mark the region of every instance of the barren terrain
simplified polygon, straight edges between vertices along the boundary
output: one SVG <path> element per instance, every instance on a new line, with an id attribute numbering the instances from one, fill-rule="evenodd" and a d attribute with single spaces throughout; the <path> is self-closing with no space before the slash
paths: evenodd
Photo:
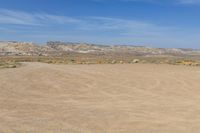
<path id="1" fill-rule="evenodd" d="M 85 133 L 200 133 L 200 67 L 177 66 L 169 65 L 143 64 L 85 65 L 57 65 L 41 63 L 26 63 L 19 68 L 5 69 L 0 69 L 0 132 L 7 133 Z"/>

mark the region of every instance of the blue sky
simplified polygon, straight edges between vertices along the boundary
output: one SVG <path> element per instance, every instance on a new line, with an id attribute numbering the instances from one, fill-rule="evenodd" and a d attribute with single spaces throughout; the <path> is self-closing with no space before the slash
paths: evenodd
<path id="1" fill-rule="evenodd" d="M 84 42 L 102 44 L 124 44 L 141 45 L 157 47 L 171 47 L 194 48 L 200 48 L 200 19 L 199 15 L 200 11 L 200 0 L 0 0 L 0 40 L 10 40 L 34 42 L 43 44 L 47 41 L 52 41 L 56 40 L 74 42 Z"/>

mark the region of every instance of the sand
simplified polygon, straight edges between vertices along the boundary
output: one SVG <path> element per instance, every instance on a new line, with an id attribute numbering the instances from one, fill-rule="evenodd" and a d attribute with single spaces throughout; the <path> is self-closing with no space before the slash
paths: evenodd
<path id="1" fill-rule="evenodd" d="M 195 67 L 178 66 L 166 65 L 142 64 L 138 64 L 94 65 L 58 65 L 39 63 L 25 63 L 23 67 L 10 69 L 0 69 L 0 132 L 3 133 L 200 133 L 200 67 Z"/>

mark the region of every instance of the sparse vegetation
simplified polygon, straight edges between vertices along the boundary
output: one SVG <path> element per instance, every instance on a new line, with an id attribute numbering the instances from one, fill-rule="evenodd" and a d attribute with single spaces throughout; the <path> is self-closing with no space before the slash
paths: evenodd
<path id="1" fill-rule="evenodd" d="M 14 62 L 10 62 L 0 61 L 0 69 L 3 68 L 15 68 L 21 65 L 19 64 L 21 63 Z"/>
<path id="2" fill-rule="evenodd" d="M 172 57 L 151 57 L 135 56 L 131 56 L 123 55 L 123 59 L 122 60 L 121 56 L 115 55 L 110 56 L 110 55 L 99 56 L 95 55 L 85 54 L 73 54 L 69 56 L 52 57 L 40 56 L 12 56 L 2 57 L 0 58 L 1 64 L 0 66 L 4 68 L 13 68 L 19 66 L 20 62 L 39 62 L 51 64 L 133 64 L 140 63 L 144 64 L 148 63 L 157 64 L 166 64 L 177 65 L 196 66 L 200 66 L 200 61 L 199 61 L 196 59 Z"/>
<path id="3" fill-rule="evenodd" d="M 12 68 L 19 65 L 13 65 L 14 63 L 19 62 L 41 62 L 51 64 L 129 64 L 142 63 L 165 64 L 177 65 L 196 66 L 200 66 L 200 52 L 191 50 L 191 49 L 187 50 L 181 49 L 164 49 L 144 47 L 128 46 L 112 46 L 84 44 L 53 42 L 47 43 L 47 46 L 39 46 L 31 43 L 5 42 L 1 42 L 4 44 L 0 48 L 0 61 L 4 62 L 0 64 L 2 68 Z M 13 52 L 9 52 L 9 49 L 13 50 Z M 10 64 L 12 65 L 7 65 Z"/>

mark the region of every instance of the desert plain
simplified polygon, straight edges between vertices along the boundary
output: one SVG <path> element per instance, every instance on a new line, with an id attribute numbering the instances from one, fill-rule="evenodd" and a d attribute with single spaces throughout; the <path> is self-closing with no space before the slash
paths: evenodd
<path id="1" fill-rule="evenodd" d="M 3 133 L 200 133 L 200 67 L 179 66 L 160 64 L 123 64 L 79 65 L 60 65 L 40 63 L 24 63 L 20 68 L 0 69 L 0 132 Z"/>

